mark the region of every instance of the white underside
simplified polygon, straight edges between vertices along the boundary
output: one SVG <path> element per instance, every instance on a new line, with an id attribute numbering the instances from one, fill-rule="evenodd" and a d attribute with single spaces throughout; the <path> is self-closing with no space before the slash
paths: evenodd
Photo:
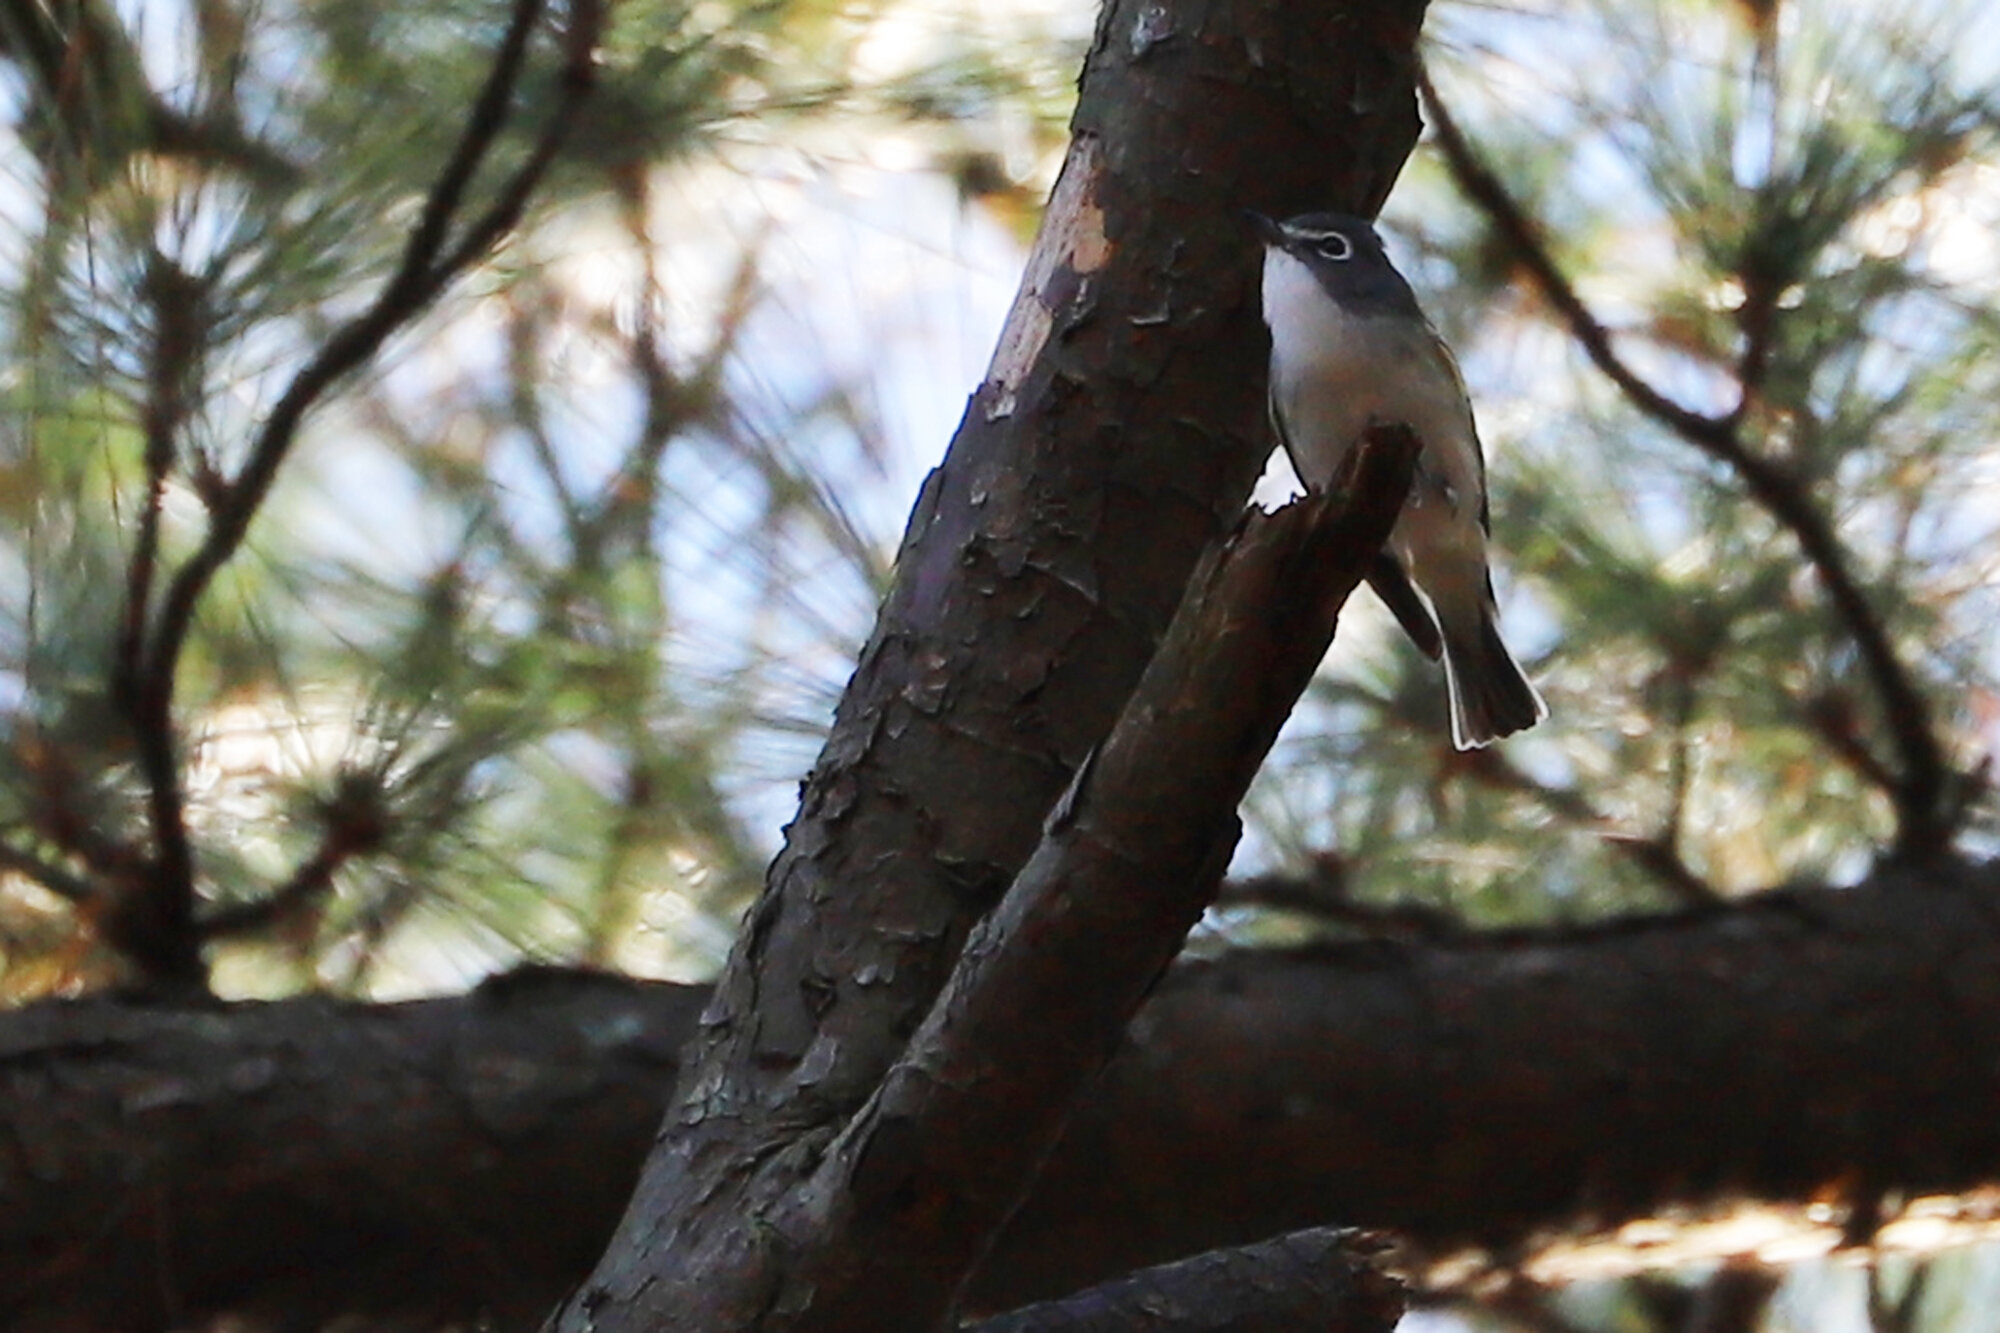
<path id="1" fill-rule="evenodd" d="M 1403 422 L 1424 442 L 1420 479 L 1391 538 L 1390 547 L 1443 619 L 1481 615 L 1486 584 L 1479 447 L 1469 406 L 1448 353 L 1422 318 L 1357 317 L 1347 314 L 1327 295 L 1304 264 L 1281 251 L 1267 250 L 1263 278 L 1264 313 L 1273 337 L 1272 392 L 1302 482 L 1324 490 L 1362 434 L 1374 423 Z"/>

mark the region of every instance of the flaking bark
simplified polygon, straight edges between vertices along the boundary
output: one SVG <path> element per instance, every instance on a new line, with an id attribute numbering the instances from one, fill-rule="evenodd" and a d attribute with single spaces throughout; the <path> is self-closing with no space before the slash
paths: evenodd
<path id="1" fill-rule="evenodd" d="M 1035 845 L 1043 816 L 1125 703 L 1201 552 L 1234 522 L 1270 448 L 1263 412 L 1264 338 L 1253 293 L 1258 249 L 1240 227 L 1240 208 L 1374 210 L 1415 140 L 1414 51 L 1422 0 L 1315 6 L 1263 0 L 1117 0 L 1106 6 L 1083 76 L 1071 152 L 987 382 L 974 394 L 946 459 L 918 499 L 888 595 L 759 902 L 711 1002 L 674 1112 L 603 1263 L 561 1319 L 561 1328 L 729 1328 L 791 1326 L 814 1293 L 787 1280 L 797 1251 L 824 1238 L 794 1230 L 796 1194 L 922 1021 L 975 920 L 993 906 Z"/>

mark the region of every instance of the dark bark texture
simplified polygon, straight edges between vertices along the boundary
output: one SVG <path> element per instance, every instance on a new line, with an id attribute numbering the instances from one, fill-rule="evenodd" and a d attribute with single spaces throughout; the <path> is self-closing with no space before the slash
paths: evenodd
<path id="1" fill-rule="evenodd" d="M 1372 1262 L 1373 1237 L 1367 1233 L 1315 1229 L 1139 1271 L 1065 1299 L 1031 1305 L 974 1325 L 968 1333 L 1296 1333 L 1307 1328 L 1323 1333 L 1390 1333 L 1405 1310 L 1401 1285 Z"/>
<path id="2" fill-rule="evenodd" d="M 1317 6 L 1271 0 L 1111 0 L 1083 75 L 1071 151 L 988 377 L 973 396 L 947 458 L 918 499 L 888 595 L 760 900 L 707 1009 L 677 1105 L 604 1261 L 563 1318 L 567 1328 L 776 1326 L 795 1320 L 817 1295 L 787 1276 L 813 1232 L 797 1230 L 799 1191 L 923 1022 L 974 921 L 994 906 L 1038 842 L 1046 813 L 1124 706 L 1204 549 L 1234 523 L 1271 445 L 1262 414 L 1265 343 L 1253 288 L 1259 251 L 1239 221 L 1243 206 L 1281 212 L 1312 205 L 1373 212 L 1415 140 L 1414 47 L 1423 0 Z"/>
<path id="3" fill-rule="evenodd" d="M 1025 1192 L 1087 1084 L 1117 1049 L 1130 1021 L 1211 900 L 1241 832 L 1236 810 L 1279 730 L 1331 643 L 1338 613 L 1376 560 L 1410 490 L 1420 446 L 1406 426 L 1371 431 L 1333 493 L 1253 516 L 1198 570 L 1172 625 L 1115 728 L 1045 820 L 1042 841 L 996 910 L 975 928 L 936 1005 L 872 1097 L 844 1130 L 778 1225 L 827 1238 L 799 1248 L 786 1285 L 809 1292 L 816 1326 L 845 1329 L 923 1328 L 955 1308 L 966 1277 Z"/>
<path id="4" fill-rule="evenodd" d="M 1612 1224 L 1668 1206 L 1740 1196 L 1785 1200 L 1967 1190 L 2000 1179 L 2000 868 L 1948 867 L 1881 875 L 1854 889 L 1774 892 L 1741 905 L 1597 928 L 1417 944 L 1362 943 L 1180 968 L 1157 991 L 985 1266 L 975 1302 L 989 1310 L 1062 1294 L 1149 1263 L 1327 1221 L 1395 1228 L 1432 1251 L 1474 1242 L 1514 1249 L 1538 1229 Z M 180 1009 L 103 999 L 41 1006 L 0 1020 L 0 1324 L 11 1329 L 145 1330 L 224 1309 L 306 1323 L 344 1313 L 492 1320 L 523 1328 L 589 1269 L 647 1148 L 703 992 L 567 974 L 528 973 L 460 998 L 370 1009 L 318 1001 Z"/>
<path id="5" fill-rule="evenodd" d="M 374 1008 L 309 998 L 280 1004 L 176 1007 L 106 998 L 38 1006 L 0 1019 L 0 1325 L 10 1329 L 160 1329 L 230 1310 L 270 1327 L 310 1327 L 345 1310 L 391 1314 L 416 1326 L 488 1313 L 502 1326 L 531 1328 L 598 1255 L 635 1176 L 705 993 L 694 988 L 636 987 L 614 978 L 534 971 L 514 974 L 464 997 Z"/>

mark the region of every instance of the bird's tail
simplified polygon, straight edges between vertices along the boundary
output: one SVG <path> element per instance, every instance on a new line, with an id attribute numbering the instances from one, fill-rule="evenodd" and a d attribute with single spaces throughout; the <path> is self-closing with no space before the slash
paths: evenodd
<path id="1" fill-rule="evenodd" d="M 1481 608 L 1477 620 L 1468 624 L 1448 623 L 1442 626 L 1453 744 L 1460 750 L 1477 748 L 1531 727 L 1547 716 L 1547 707 L 1501 639 L 1491 603 Z"/>

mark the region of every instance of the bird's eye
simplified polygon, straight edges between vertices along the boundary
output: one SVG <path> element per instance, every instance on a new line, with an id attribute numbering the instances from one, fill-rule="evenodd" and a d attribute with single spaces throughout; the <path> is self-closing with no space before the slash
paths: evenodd
<path id="1" fill-rule="evenodd" d="M 1314 239 L 1314 248 L 1321 257 L 1331 261 L 1345 261 L 1351 258 L 1354 252 L 1353 244 L 1346 236 L 1336 232 L 1329 232 Z"/>

